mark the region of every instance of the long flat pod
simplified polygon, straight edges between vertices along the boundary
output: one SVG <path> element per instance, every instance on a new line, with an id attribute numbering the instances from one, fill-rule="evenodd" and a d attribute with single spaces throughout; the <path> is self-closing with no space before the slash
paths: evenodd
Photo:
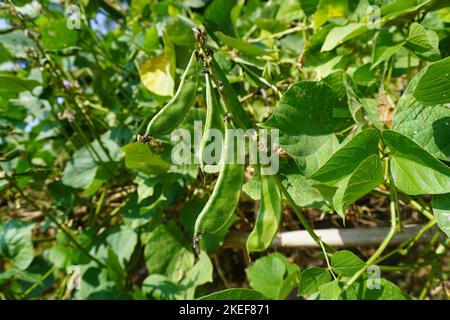
<path id="1" fill-rule="evenodd" d="M 145 135 L 146 136 L 162 135 L 167 134 L 174 130 L 184 119 L 192 106 L 196 96 L 198 84 L 199 72 L 199 67 L 196 50 L 192 54 L 188 64 L 181 78 L 179 86 L 173 98 L 153 117 L 148 126 Z"/>
<path id="2" fill-rule="evenodd" d="M 215 233 L 223 228 L 233 214 L 238 204 L 241 190 L 244 180 L 244 173 L 245 165 L 237 163 L 228 159 L 235 155 L 234 130 L 226 119 L 226 126 L 224 144 L 222 151 L 221 161 L 223 161 L 221 170 L 213 191 L 207 203 L 197 218 L 195 225 L 195 237 L 204 233 Z"/>
<path id="3" fill-rule="evenodd" d="M 201 162 L 201 168 L 203 171 L 208 173 L 219 172 L 221 166 L 219 163 L 221 155 L 222 141 L 219 137 L 223 137 L 224 129 L 224 125 L 223 121 L 224 113 L 223 107 L 219 102 L 217 98 L 216 93 L 212 86 L 211 79 L 209 73 L 205 73 L 205 82 L 206 100 L 207 110 L 204 131 L 200 145 L 199 154 Z M 219 153 L 217 154 L 212 155 L 212 151 Z M 212 141 L 213 136 L 215 140 Z M 209 142 L 211 145 L 207 146 Z"/>
<path id="4" fill-rule="evenodd" d="M 252 128 L 252 125 L 240 103 L 238 98 L 233 88 L 229 82 L 225 74 L 213 57 L 211 66 L 214 77 L 221 82 L 221 87 L 219 87 L 219 91 L 222 99 L 223 99 L 225 107 L 228 112 L 233 115 L 233 121 L 240 127 L 244 129 Z"/>
<path id="5" fill-rule="evenodd" d="M 246 246 L 248 252 L 257 252 L 266 250 L 271 244 L 277 232 L 282 210 L 281 200 L 281 194 L 276 183 L 273 179 L 273 176 L 264 175 L 260 175 L 261 185 L 261 195 L 259 207 L 254 227 L 247 240 Z"/>

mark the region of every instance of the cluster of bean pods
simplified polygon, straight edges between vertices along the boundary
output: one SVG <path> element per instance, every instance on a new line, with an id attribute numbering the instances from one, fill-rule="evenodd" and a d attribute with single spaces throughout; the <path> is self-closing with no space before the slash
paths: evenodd
<path id="1" fill-rule="evenodd" d="M 138 141 L 142 143 L 148 142 L 155 136 L 168 134 L 181 124 L 195 101 L 199 84 L 199 75 L 202 69 L 205 81 L 206 104 L 207 108 L 205 125 L 200 146 L 201 169 L 205 172 L 220 172 L 211 195 L 196 220 L 193 245 L 195 250 L 199 250 L 199 242 L 202 234 L 214 234 L 224 228 L 232 217 L 239 202 L 240 195 L 244 180 L 245 164 L 240 164 L 233 161 L 224 161 L 228 157 L 233 156 L 236 152 L 235 148 L 233 128 L 248 129 L 254 127 L 242 107 L 234 90 L 223 71 L 214 58 L 212 50 L 206 47 L 204 39 L 205 33 L 196 29 L 196 35 L 199 48 L 193 52 L 188 64 L 181 78 L 179 86 L 173 98 L 151 119 L 144 136 L 138 136 Z M 277 231 L 282 209 L 281 202 L 281 194 L 272 176 L 265 176 L 260 174 L 260 165 L 254 165 L 256 174 L 260 176 L 261 186 L 261 199 L 254 229 L 250 234 L 247 243 L 247 252 L 264 251 L 269 247 Z M 225 136 L 221 150 L 220 162 L 214 165 L 203 165 L 204 150 L 211 138 L 209 129 L 218 129 Z M 200 68 L 202 62 L 204 67 Z"/>

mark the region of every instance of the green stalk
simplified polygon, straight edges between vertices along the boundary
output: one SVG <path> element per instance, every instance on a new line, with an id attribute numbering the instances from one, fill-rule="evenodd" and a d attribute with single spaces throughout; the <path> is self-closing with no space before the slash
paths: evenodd
<path id="1" fill-rule="evenodd" d="M 390 159 L 388 162 L 388 168 L 390 184 L 390 216 L 391 226 L 387 235 L 376 251 L 366 262 L 365 266 L 355 273 L 345 285 L 344 290 L 351 286 L 354 282 L 358 280 L 361 275 L 367 270 L 367 268 L 374 264 L 387 247 L 394 236 L 396 232 L 397 228 L 397 216 L 400 212 L 397 212 L 398 208 L 398 199 L 397 192 L 392 175 L 390 163 Z"/>
<path id="2" fill-rule="evenodd" d="M 276 183 L 291 208 L 292 208 L 300 222 L 309 234 L 318 245 L 322 247 L 323 246 L 330 252 L 335 252 L 335 250 L 323 242 L 320 237 L 316 234 L 311 226 L 291 196 L 287 190 L 282 184 L 279 175 L 274 176 Z"/>
<path id="3" fill-rule="evenodd" d="M 441 263 L 440 258 L 444 256 L 447 250 L 447 248 L 450 242 L 450 239 L 448 239 L 442 243 L 441 242 L 437 248 L 436 248 L 434 257 L 432 258 L 433 262 L 432 267 L 428 275 L 427 280 L 420 294 L 418 299 L 421 300 L 425 299 L 426 296 L 435 278 L 435 275 Z"/>
<path id="4" fill-rule="evenodd" d="M 379 258 L 375 263 L 376 264 L 377 264 L 391 257 L 397 253 L 399 253 L 405 256 L 408 252 L 419 239 L 430 229 L 436 224 L 436 220 L 432 220 L 426 224 L 419 232 L 411 237 L 405 241 L 398 247 L 394 250 Z"/>
<path id="5" fill-rule="evenodd" d="M 106 265 L 91 254 L 77 241 L 74 237 L 50 212 L 36 204 L 35 202 L 26 195 L 24 193 L 15 183 L 13 180 L 9 180 L 13 185 L 13 186 L 23 198 L 25 200 L 29 203 L 32 207 L 41 212 L 53 222 L 68 238 L 79 250 L 95 262 L 102 268 L 106 268 Z"/>
<path id="6" fill-rule="evenodd" d="M 48 272 L 44 274 L 40 280 L 36 282 L 32 285 L 21 295 L 21 299 L 25 299 L 37 286 L 42 284 L 44 280 L 48 278 L 55 270 L 54 268 L 50 268 Z"/>
<path id="7" fill-rule="evenodd" d="M 398 198 L 404 202 L 411 205 L 413 207 L 427 218 L 430 220 L 434 220 L 434 216 L 432 212 L 423 205 L 420 204 L 410 196 L 409 196 L 405 194 L 398 194 Z M 384 191 L 380 190 L 374 190 L 370 193 L 376 196 L 389 196 L 389 192 Z"/>
<path id="8" fill-rule="evenodd" d="M 334 279 L 337 279 L 336 275 L 334 273 L 329 260 L 327 251 L 326 250 L 324 246 L 322 240 L 320 243 L 322 251 L 324 255 L 324 256 L 327 266 L 328 269 Z"/>
<path id="9" fill-rule="evenodd" d="M 266 36 L 254 39 L 249 39 L 248 41 L 249 43 L 253 43 L 260 42 L 264 40 L 280 38 L 292 33 L 293 33 L 306 30 L 308 27 L 304 24 L 300 24 L 296 26 L 282 31 L 277 33 L 276 33 Z"/>
<path id="10" fill-rule="evenodd" d="M 97 220 L 97 216 L 98 217 L 103 206 L 108 189 L 108 184 L 106 183 L 98 201 L 97 204 L 95 211 L 93 215 L 91 215 L 92 218 L 90 222 L 91 226 Z"/>
<path id="11" fill-rule="evenodd" d="M 98 161 L 103 162 L 102 159 L 86 136 L 80 127 L 76 122 L 77 121 L 72 121 L 73 125 L 77 132 L 80 136 L 88 149 L 93 157 L 98 159 Z"/>

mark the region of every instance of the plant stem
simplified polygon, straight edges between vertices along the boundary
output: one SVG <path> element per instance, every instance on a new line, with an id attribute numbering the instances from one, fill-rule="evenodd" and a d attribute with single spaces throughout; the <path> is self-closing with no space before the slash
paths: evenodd
<path id="1" fill-rule="evenodd" d="M 412 206 L 426 217 L 431 221 L 435 219 L 433 213 L 429 211 L 429 210 L 425 208 L 416 201 L 412 199 L 409 202 L 410 205 Z"/>
<path id="2" fill-rule="evenodd" d="M 41 207 L 26 195 L 24 193 L 15 183 L 14 181 L 10 180 L 14 187 L 23 198 L 25 200 L 33 207 L 37 210 L 41 212 L 53 222 L 68 238 L 79 250 L 95 262 L 102 268 L 106 268 L 106 265 L 91 254 L 85 249 L 63 225 L 45 208 Z"/>
<path id="3" fill-rule="evenodd" d="M 409 204 L 426 217 L 430 220 L 434 220 L 434 216 L 432 212 L 425 207 L 425 206 L 420 204 L 415 200 L 411 197 L 405 194 L 398 194 L 398 198 L 404 202 L 408 204 Z M 370 193 L 376 196 L 389 196 L 389 192 L 388 192 L 381 190 L 377 189 L 370 192 Z"/>
<path id="4" fill-rule="evenodd" d="M 447 250 L 448 244 L 450 243 L 450 239 L 448 239 L 442 243 L 441 242 L 437 248 L 436 248 L 434 257 L 431 259 L 433 260 L 432 267 L 428 275 L 427 280 L 420 294 L 418 299 L 421 300 L 425 299 L 426 296 L 435 278 L 435 275 L 441 263 L 440 262 L 440 258 L 444 256 Z"/>
<path id="5" fill-rule="evenodd" d="M 21 299 L 25 299 L 37 286 L 42 284 L 42 282 L 46 279 L 53 273 L 55 269 L 54 268 L 50 268 L 48 272 L 44 274 L 40 280 L 36 282 L 32 285 L 21 295 Z"/>
<path id="6" fill-rule="evenodd" d="M 320 242 L 321 248 L 324 255 L 324 256 L 327 266 L 328 269 L 334 279 L 337 279 L 336 275 L 334 273 L 328 258 L 327 251 L 326 251 L 324 246 L 321 240 Z"/>
<path id="7" fill-rule="evenodd" d="M 365 266 L 355 273 L 345 285 L 343 290 L 345 290 L 349 287 L 366 271 L 368 267 L 374 264 L 389 244 L 396 232 L 397 228 L 397 216 L 400 212 L 397 212 L 398 208 L 398 199 L 397 192 L 392 175 L 390 163 L 390 159 L 388 162 L 388 168 L 390 184 L 390 216 L 391 226 L 388 233 L 386 237 L 375 252 L 366 262 Z"/>
<path id="8" fill-rule="evenodd" d="M 274 178 L 279 188 L 289 205 L 293 210 L 303 226 L 309 234 L 319 246 L 323 246 L 330 252 L 335 252 L 335 250 L 323 242 L 320 237 L 316 234 L 311 226 L 291 196 L 287 190 L 282 184 L 279 175 L 275 175 Z"/>
<path id="9" fill-rule="evenodd" d="M 98 216 L 99 215 L 104 203 L 105 199 L 108 189 L 108 183 L 106 183 L 99 199 L 94 213 L 91 217 L 92 217 L 92 220 L 90 222 L 91 225 L 95 223 Z"/>
<path id="10" fill-rule="evenodd" d="M 379 258 L 375 263 L 376 264 L 377 264 L 389 258 L 397 253 L 404 255 L 408 254 L 407 253 L 418 240 L 430 229 L 436 224 L 436 220 L 431 220 L 433 221 L 428 222 L 419 232 L 401 244 L 394 250 Z"/>
<path id="11" fill-rule="evenodd" d="M 303 23 L 296 26 L 277 33 L 276 33 L 266 36 L 254 39 L 249 39 L 248 42 L 251 43 L 261 42 L 261 41 L 270 39 L 279 38 L 280 38 L 286 35 L 307 29 L 307 26 Z"/>

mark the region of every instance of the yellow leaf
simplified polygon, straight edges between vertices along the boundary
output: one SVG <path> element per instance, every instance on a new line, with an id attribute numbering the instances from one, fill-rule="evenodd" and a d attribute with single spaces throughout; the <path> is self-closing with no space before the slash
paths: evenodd
<path id="1" fill-rule="evenodd" d="M 348 0 L 320 0 L 318 9 L 315 14 L 313 19 L 314 21 L 314 27 L 317 29 L 329 20 L 333 18 L 344 17 L 347 15 L 348 9 Z"/>
<path id="2" fill-rule="evenodd" d="M 166 55 L 162 54 L 151 58 L 144 63 L 141 68 L 140 73 L 141 80 L 143 84 L 147 89 L 156 94 L 162 96 L 173 96 L 174 88 L 174 80 L 171 75 L 170 70 L 170 64 Z"/>

